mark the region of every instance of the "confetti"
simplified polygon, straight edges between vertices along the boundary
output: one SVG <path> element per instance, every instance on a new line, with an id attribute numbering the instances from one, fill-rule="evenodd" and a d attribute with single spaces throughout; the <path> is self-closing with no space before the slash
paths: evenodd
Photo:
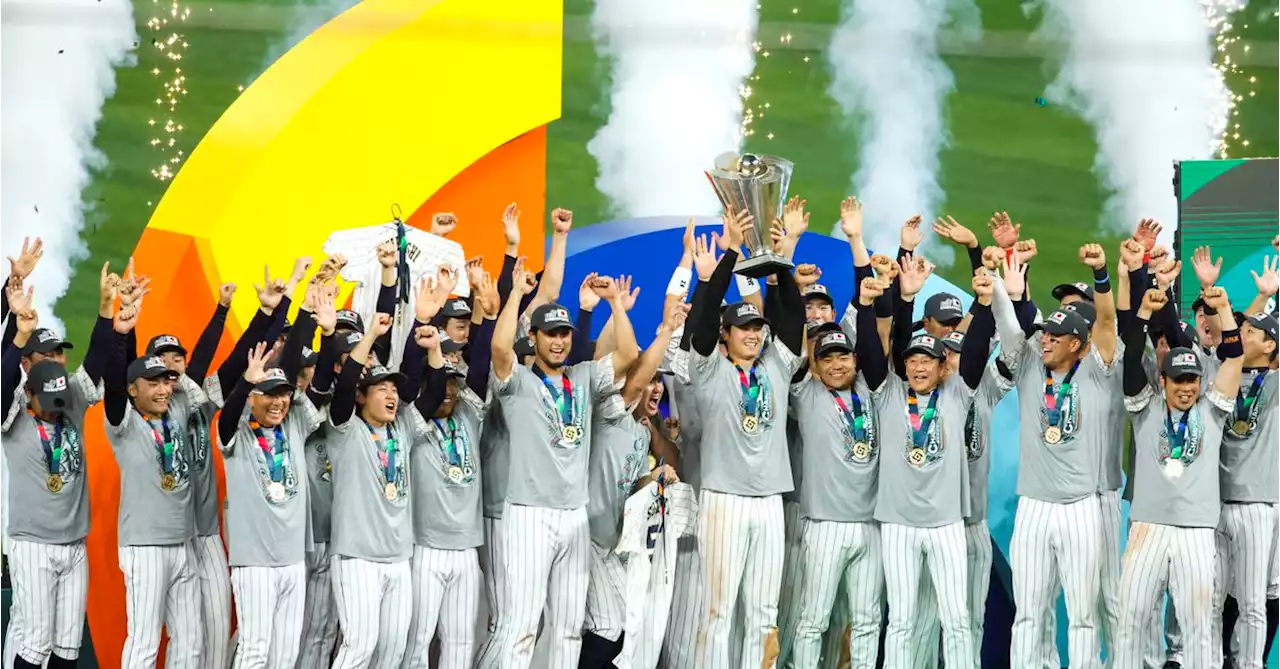
<path id="1" fill-rule="evenodd" d="M 149 72 L 160 81 L 161 95 L 155 99 L 155 104 L 160 107 L 163 120 L 149 119 L 147 123 L 150 129 L 163 129 L 164 138 L 152 134 L 147 145 L 160 152 L 159 164 L 151 170 L 152 176 L 161 181 L 167 181 L 173 178 L 178 166 L 185 156 L 177 138 L 184 126 L 176 121 L 180 101 L 187 95 L 186 78 L 181 66 L 181 62 L 189 45 L 180 30 L 192 11 L 180 0 L 152 0 L 153 15 L 146 22 L 147 28 L 152 32 L 151 43 L 160 60 Z"/>

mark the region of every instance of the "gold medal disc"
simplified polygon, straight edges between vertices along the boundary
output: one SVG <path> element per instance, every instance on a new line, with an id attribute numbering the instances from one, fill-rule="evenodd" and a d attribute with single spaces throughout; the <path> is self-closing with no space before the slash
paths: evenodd
<path id="1" fill-rule="evenodd" d="M 566 441 L 573 442 L 577 442 L 580 437 L 580 429 L 575 425 L 565 425 L 563 428 L 563 436 Z"/>
<path id="2" fill-rule="evenodd" d="M 50 492 L 57 493 L 64 487 L 64 478 L 59 474 L 49 474 L 46 481 L 47 488 Z"/>
<path id="3" fill-rule="evenodd" d="M 1249 421 L 1242 419 L 1234 422 L 1232 428 L 1235 433 L 1239 435 L 1246 435 L 1249 430 Z"/>
<path id="4" fill-rule="evenodd" d="M 385 500 L 392 501 L 396 499 L 398 493 L 396 484 L 393 481 L 386 484 L 384 491 Z"/>
<path id="5" fill-rule="evenodd" d="M 1048 444 L 1057 444 L 1061 442 L 1062 438 L 1062 433 L 1060 428 L 1056 426 L 1048 426 L 1044 433 L 1044 441 Z"/>
<path id="6" fill-rule="evenodd" d="M 759 428 L 759 419 L 753 415 L 745 415 L 742 419 L 742 426 L 745 432 L 749 434 L 755 434 Z"/>
<path id="7" fill-rule="evenodd" d="M 463 477 L 463 471 L 461 467 L 455 466 L 450 466 L 448 469 L 447 475 L 450 480 L 456 483 L 461 481 Z"/>
<path id="8" fill-rule="evenodd" d="M 160 482 L 161 488 L 166 491 L 172 491 L 176 489 L 177 482 L 175 477 L 172 473 L 167 473 L 162 475 Z"/>
<path id="9" fill-rule="evenodd" d="M 1180 477 L 1184 470 L 1184 463 L 1179 459 L 1171 459 L 1166 462 L 1164 469 L 1166 474 L 1171 478 L 1175 479 Z"/>
<path id="10" fill-rule="evenodd" d="M 917 466 L 923 464 L 925 460 L 925 451 L 921 448 L 912 448 L 909 452 L 908 459 L 910 463 Z"/>
<path id="11" fill-rule="evenodd" d="M 869 455 L 869 445 L 865 442 L 856 442 L 853 448 L 853 453 L 856 458 L 861 459 L 866 459 Z"/>

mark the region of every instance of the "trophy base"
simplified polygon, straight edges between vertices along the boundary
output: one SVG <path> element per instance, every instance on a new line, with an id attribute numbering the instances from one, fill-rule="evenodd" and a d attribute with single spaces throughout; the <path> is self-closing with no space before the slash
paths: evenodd
<path id="1" fill-rule="evenodd" d="M 791 261 L 782 256 L 767 252 L 739 261 L 735 266 L 734 272 L 753 279 L 761 279 L 773 275 L 779 271 L 789 270 L 795 266 Z"/>

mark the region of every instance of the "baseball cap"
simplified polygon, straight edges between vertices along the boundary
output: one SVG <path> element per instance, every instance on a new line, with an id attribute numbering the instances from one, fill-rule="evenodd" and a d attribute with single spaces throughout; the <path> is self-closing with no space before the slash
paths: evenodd
<path id="1" fill-rule="evenodd" d="M 1077 295 L 1091 302 L 1094 301 L 1094 290 L 1092 286 L 1082 282 L 1066 283 L 1055 286 L 1052 291 L 1052 295 L 1054 299 L 1061 300 L 1068 295 Z"/>
<path id="2" fill-rule="evenodd" d="M 356 330 L 351 330 L 335 335 L 335 346 L 337 354 L 349 353 L 358 345 L 363 338 L 363 332 Z"/>
<path id="3" fill-rule="evenodd" d="M 353 310 L 347 309 L 343 309 L 336 312 L 336 324 L 335 329 L 353 329 L 359 331 L 363 331 L 363 323 L 359 314 Z"/>
<path id="4" fill-rule="evenodd" d="M 853 353 L 853 348 L 846 334 L 837 327 L 835 330 L 822 332 L 816 342 L 814 352 L 815 357 L 821 357 L 827 354 L 836 352 Z"/>
<path id="5" fill-rule="evenodd" d="M 53 360 L 42 360 L 32 365 L 27 376 L 26 389 L 33 393 L 43 410 L 59 412 L 69 407 L 71 398 L 69 389 L 67 373 L 65 366 Z"/>
<path id="6" fill-rule="evenodd" d="M 1197 297 L 1193 302 L 1191 306 L 1191 310 L 1193 313 L 1205 309 L 1207 305 L 1202 297 Z"/>
<path id="7" fill-rule="evenodd" d="M 405 378 L 403 374 L 381 365 L 376 365 L 368 370 L 368 371 L 360 380 L 358 386 L 361 389 L 365 389 L 371 386 L 384 381 L 390 380 L 394 382 L 398 385 L 403 382 Z"/>
<path id="8" fill-rule="evenodd" d="M 472 310 L 465 300 L 458 298 L 454 298 L 447 301 L 439 313 L 447 318 L 469 318 L 472 314 Z"/>
<path id="9" fill-rule="evenodd" d="M 930 318 L 947 325 L 953 325 L 961 321 L 965 315 L 959 298 L 949 293 L 942 292 L 933 295 L 926 301 L 923 314 L 925 318 Z"/>
<path id="10" fill-rule="evenodd" d="M 1278 341 L 1278 320 L 1276 314 L 1256 313 L 1247 317 L 1247 321 L 1253 326 L 1263 331 L 1263 333 L 1274 341 Z"/>
<path id="11" fill-rule="evenodd" d="M 278 367 L 273 367 L 266 370 L 266 377 L 261 381 L 255 384 L 253 388 L 253 392 L 261 394 L 270 394 L 283 388 L 290 392 L 294 391 L 294 385 L 290 383 L 283 370 Z"/>
<path id="12" fill-rule="evenodd" d="M 1168 378 L 1176 378 L 1189 375 L 1200 377 L 1204 375 L 1204 369 L 1199 357 L 1190 348 L 1178 347 L 1169 350 L 1161 363 L 1161 373 Z"/>
<path id="13" fill-rule="evenodd" d="M 75 348 L 70 342 L 66 342 L 53 331 L 46 328 L 38 328 L 33 333 L 21 352 L 23 356 L 28 356 L 34 353 L 46 354 L 60 350 Z"/>
<path id="14" fill-rule="evenodd" d="M 548 332 L 565 329 L 574 330 L 576 329 L 567 309 L 561 305 L 552 303 L 542 305 L 535 309 L 531 316 L 530 328 L 534 331 Z"/>
<path id="15" fill-rule="evenodd" d="M 1053 312 L 1041 323 L 1034 326 L 1049 334 L 1056 335 L 1069 335 L 1077 337 L 1083 345 L 1088 339 L 1089 327 L 1082 315 L 1074 311 L 1058 310 Z"/>
<path id="16" fill-rule="evenodd" d="M 768 326 L 769 322 L 754 304 L 746 302 L 738 302 L 729 305 L 723 309 L 721 319 L 723 327 L 744 326 L 758 321 Z"/>
<path id="17" fill-rule="evenodd" d="M 309 347 L 304 346 L 302 350 L 302 367 L 308 367 L 315 366 L 318 361 L 318 354 Z"/>
<path id="18" fill-rule="evenodd" d="M 926 334 L 916 336 L 912 339 L 904 352 L 904 358 L 916 353 L 922 353 L 941 360 L 945 358 L 945 351 L 943 343 L 939 339 Z"/>
<path id="19" fill-rule="evenodd" d="M 1078 314 L 1083 318 L 1090 328 L 1096 321 L 1096 307 L 1092 302 L 1086 301 L 1077 301 L 1062 306 L 1061 309 L 1067 311 L 1072 311 Z"/>
<path id="20" fill-rule="evenodd" d="M 462 350 L 466 345 L 466 343 L 459 341 L 455 341 L 448 337 L 441 337 L 440 342 L 441 352 L 445 354 L 453 353 Z"/>
<path id="21" fill-rule="evenodd" d="M 823 285 L 815 283 L 809 286 L 803 293 L 803 300 L 806 302 L 812 299 L 818 299 L 826 301 L 829 304 L 835 304 L 831 296 L 828 289 Z"/>
<path id="22" fill-rule="evenodd" d="M 957 330 L 958 331 L 953 331 L 942 337 L 942 343 L 945 348 L 958 353 L 961 351 L 965 333 Z"/>
<path id="23" fill-rule="evenodd" d="M 518 359 L 535 355 L 535 350 L 531 339 L 524 337 L 519 339 L 514 343 L 513 350 Z"/>
<path id="24" fill-rule="evenodd" d="M 168 378 L 176 381 L 178 373 L 168 369 L 164 362 L 158 357 L 151 355 L 135 359 L 127 368 L 127 381 L 131 383 L 141 378 L 152 380 L 160 378 Z"/>
<path id="25" fill-rule="evenodd" d="M 446 361 L 443 367 L 443 370 L 447 377 L 464 378 L 466 376 L 459 367 L 450 362 Z"/>
<path id="26" fill-rule="evenodd" d="M 162 334 L 154 337 L 149 341 L 146 350 L 146 356 L 159 355 L 163 353 L 172 351 L 177 352 L 184 356 L 188 353 L 187 349 L 181 345 L 180 341 L 176 336 L 167 334 Z"/>
<path id="27" fill-rule="evenodd" d="M 806 333 L 809 338 L 816 341 L 818 335 L 824 332 L 840 330 L 841 328 L 837 322 L 813 320 L 806 323 Z"/>

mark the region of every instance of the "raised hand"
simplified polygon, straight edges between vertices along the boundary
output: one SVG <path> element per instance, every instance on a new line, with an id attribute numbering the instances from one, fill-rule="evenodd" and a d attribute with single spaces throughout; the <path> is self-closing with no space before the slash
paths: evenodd
<path id="1" fill-rule="evenodd" d="M 1095 270 L 1101 269 L 1105 266 L 1106 260 L 1105 253 L 1100 245 L 1091 243 L 1080 247 L 1078 254 L 1082 263 Z"/>
<path id="2" fill-rule="evenodd" d="M 1143 310 L 1153 314 L 1160 312 L 1164 307 L 1168 300 L 1166 292 L 1160 289 L 1153 288 L 1147 290 L 1143 295 L 1141 306 Z"/>
<path id="3" fill-rule="evenodd" d="M 1121 262 L 1129 271 L 1137 270 L 1144 265 L 1144 261 L 1145 251 L 1142 247 L 1141 243 L 1134 239 L 1130 238 L 1123 241 L 1120 246 Z"/>
<path id="4" fill-rule="evenodd" d="M 870 257 L 870 264 L 877 276 L 885 279 L 890 282 L 897 277 L 899 268 L 896 262 L 891 258 L 882 254 L 877 254 Z"/>
<path id="5" fill-rule="evenodd" d="M 690 217 L 687 222 L 685 229 L 682 236 L 682 245 L 683 249 L 682 266 L 686 266 L 685 261 L 691 262 L 695 251 L 695 233 L 696 218 Z"/>
<path id="6" fill-rule="evenodd" d="M 1259 293 L 1268 296 L 1275 296 L 1280 289 L 1280 257 L 1264 257 L 1264 262 L 1263 271 L 1261 275 L 1255 271 L 1250 270 Z"/>
<path id="7" fill-rule="evenodd" d="M 398 262 L 398 249 L 395 240 L 388 240 L 379 244 L 376 248 L 376 254 L 380 265 L 385 268 L 395 268 Z"/>
<path id="8" fill-rule="evenodd" d="M 320 288 L 317 296 L 312 314 L 317 326 L 323 335 L 332 335 L 336 328 L 337 318 L 335 304 L 336 295 L 326 285 Z"/>
<path id="9" fill-rule="evenodd" d="M 27 287 L 25 291 L 22 281 L 17 277 L 11 276 L 6 286 L 6 291 L 9 304 L 10 310 L 16 313 L 31 307 L 34 290 L 34 287 Z"/>
<path id="10" fill-rule="evenodd" d="M 904 299 L 913 297 L 921 291 L 929 275 L 933 272 L 934 266 L 922 257 L 918 257 L 913 254 L 907 254 L 900 263 L 900 272 L 899 284 L 901 295 Z"/>
<path id="11" fill-rule="evenodd" d="M 790 250 L 793 248 L 794 242 L 787 234 L 784 224 L 780 219 L 775 218 L 770 227 L 769 233 L 770 239 L 770 247 L 776 254 L 785 256 L 789 255 Z"/>
<path id="12" fill-rule="evenodd" d="M 664 305 L 664 311 L 662 325 L 666 327 L 672 332 L 684 325 L 691 306 L 685 301 L 687 294 L 682 293 L 677 295 L 668 295 Z"/>
<path id="13" fill-rule="evenodd" d="M 266 342 L 260 342 L 249 351 L 248 355 L 247 364 L 243 376 L 244 380 L 251 384 L 256 384 L 264 381 L 267 377 L 266 366 L 268 361 L 272 356 L 272 352 L 268 350 Z"/>
<path id="14" fill-rule="evenodd" d="M 672 417 L 668 417 L 663 422 L 668 438 L 672 441 L 678 441 L 680 436 L 680 422 L 678 418 Z"/>
<path id="15" fill-rule="evenodd" d="M 1162 290 L 1168 289 L 1180 274 L 1182 265 L 1180 261 L 1170 258 L 1161 263 L 1155 272 L 1158 287 Z"/>
<path id="16" fill-rule="evenodd" d="M 296 258 L 295 264 L 286 285 L 286 294 L 292 295 L 296 287 L 304 278 L 312 263 L 312 258 L 307 256 Z"/>
<path id="17" fill-rule="evenodd" d="M 794 277 L 798 286 L 803 289 L 816 283 L 819 281 L 822 273 L 820 268 L 816 265 L 812 264 L 801 264 L 796 266 Z"/>
<path id="18" fill-rule="evenodd" d="M 1223 259 L 1219 257 L 1216 261 L 1212 260 L 1210 247 L 1202 246 L 1195 249 L 1192 259 L 1193 269 L 1203 289 L 1216 284 L 1220 276 Z"/>
<path id="19" fill-rule="evenodd" d="M 1020 236 L 1020 224 L 1014 225 L 1006 212 L 996 212 L 988 223 L 989 229 L 997 245 L 1003 249 L 1013 248 Z"/>
<path id="20" fill-rule="evenodd" d="M 531 293 L 537 288 L 537 280 L 533 272 L 525 268 L 524 264 L 526 260 L 526 256 L 520 256 L 516 261 L 513 267 L 512 280 L 512 292 L 520 298 Z"/>
<path id="21" fill-rule="evenodd" d="M 597 296 L 605 300 L 610 301 L 619 296 L 619 289 L 617 283 L 610 277 L 602 276 L 596 278 L 591 287 Z"/>
<path id="22" fill-rule="evenodd" d="M 1027 267 L 1019 258 L 1017 252 L 1003 262 L 1003 282 L 1007 293 L 1011 300 L 1020 300 L 1026 292 L 1026 275 Z"/>
<path id="23" fill-rule="evenodd" d="M 321 264 L 312 280 L 321 283 L 325 283 L 333 280 L 344 267 L 347 263 L 346 256 L 340 253 L 327 257 Z"/>
<path id="24" fill-rule="evenodd" d="M 224 308 L 229 307 L 237 289 L 237 284 L 228 282 L 223 284 L 219 288 L 219 304 Z"/>
<path id="25" fill-rule="evenodd" d="M 22 279 L 28 278 L 43 255 L 43 243 L 40 237 L 36 237 L 33 242 L 24 236 L 22 247 L 19 256 L 15 258 L 9 255 L 8 260 L 10 264 L 10 275 Z"/>
<path id="26" fill-rule="evenodd" d="M 113 328 L 117 333 L 126 334 L 135 328 L 140 314 L 140 305 L 136 303 L 127 305 L 122 304 L 120 308 L 115 315 L 113 322 Z"/>
<path id="27" fill-rule="evenodd" d="M 900 247 L 908 251 L 913 251 L 923 240 L 923 234 L 920 229 L 922 218 L 920 215 L 915 215 L 904 222 L 900 231 Z"/>
<path id="28" fill-rule="evenodd" d="M 286 293 L 286 287 L 284 282 L 279 279 L 272 279 L 270 275 L 269 267 L 264 265 L 264 280 L 262 285 L 254 284 L 254 287 L 258 294 L 260 304 L 264 309 L 273 310 L 278 307 Z"/>
<path id="29" fill-rule="evenodd" d="M 593 289 L 593 285 L 598 277 L 597 273 L 591 272 L 584 278 L 579 291 L 579 305 L 580 309 L 590 311 L 594 310 L 599 303 L 601 298 Z"/>
<path id="30" fill-rule="evenodd" d="M 882 296 L 889 286 L 889 281 L 882 277 L 865 277 L 860 284 L 859 299 L 863 306 L 869 306 L 878 298 Z"/>
<path id="31" fill-rule="evenodd" d="M 1147 255 L 1150 263 L 1154 265 L 1160 263 L 1162 260 L 1170 255 L 1168 247 L 1160 244 L 1156 244 L 1148 251 Z"/>
<path id="32" fill-rule="evenodd" d="M 1203 290 L 1202 296 L 1206 305 L 1212 309 L 1219 312 L 1230 309 L 1229 298 L 1225 289 L 1219 286 L 1211 286 Z"/>
<path id="33" fill-rule="evenodd" d="M 984 267 L 989 271 L 995 271 L 1004 263 L 1007 255 L 1004 250 L 997 246 L 988 246 L 983 249 L 982 258 Z"/>
<path id="34" fill-rule="evenodd" d="M 519 223 L 520 211 L 516 203 L 513 202 L 504 209 L 502 220 L 503 231 L 506 243 L 510 247 L 518 247 L 520 240 L 520 232 Z"/>
<path id="35" fill-rule="evenodd" d="M 553 231 L 557 234 L 567 234 L 572 226 L 572 219 L 573 213 L 569 209 L 557 208 L 552 211 Z"/>
<path id="36" fill-rule="evenodd" d="M 809 216 L 804 209 L 807 202 L 794 195 L 784 206 L 782 219 L 783 227 L 787 236 L 793 240 L 798 240 L 807 229 L 809 224 Z"/>
<path id="37" fill-rule="evenodd" d="M 840 205 L 840 224 L 842 232 L 849 238 L 858 237 L 862 236 L 862 203 L 854 196 L 849 196 L 842 201 Z"/>
<path id="38" fill-rule="evenodd" d="M 13 309 L 12 312 L 17 316 L 16 327 L 16 332 L 24 336 L 29 337 L 38 327 L 39 322 L 37 310 L 29 306 L 19 310 Z"/>
<path id="39" fill-rule="evenodd" d="M 459 281 L 459 275 L 450 265 L 442 264 L 437 267 L 434 291 L 442 306 L 451 294 L 453 294 Z"/>
<path id="40" fill-rule="evenodd" d="M 135 304 L 139 302 L 145 294 L 150 293 L 150 278 L 144 275 L 131 275 L 119 284 L 118 292 L 120 299 L 121 307 Z"/>
<path id="41" fill-rule="evenodd" d="M 625 311 L 630 311 L 634 306 L 638 298 L 640 291 L 640 286 L 636 286 L 632 289 L 632 276 L 628 275 L 621 275 L 617 281 L 618 293 Z"/>
<path id="42" fill-rule="evenodd" d="M 1018 256 L 1021 263 L 1025 264 L 1030 262 L 1038 253 L 1036 242 L 1034 239 L 1018 240 L 1014 245 L 1014 255 Z"/>
<path id="43" fill-rule="evenodd" d="M 984 304 L 989 304 L 994 292 L 994 281 L 991 276 L 986 273 L 985 270 L 980 269 L 975 271 L 971 284 L 976 298 L 983 301 Z"/>
<path id="44" fill-rule="evenodd" d="M 719 262 L 719 259 L 714 249 L 716 245 L 714 234 L 713 241 L 708 244 L 707 236 L 698 236 L 693 259 L 695 268 L 700 280 L 705 281 L 709 280 Z"/>
<path id="45" fill-rule="evenodd" d="M 1150 252 L 1154 246 L 1161 231 L 1162 227 L 1155 219 L 1147 218 L 1141 220 L 1133 235 L 1133 239 L 1142 245 L 1144 252 Z"/>
<path id="46" fill-rule="evenodd" d="M 121 277 L 114 273 L 109 272 L 109 262 L 105 262 L 101 270 L 99 286 L 100 290 L 100 304 L 105 305 L 111 304 L 116 297 L 121 281 Z M 10 275 L 14 278 L 19 279 L 19 285 L 21 285 L 21 278 L 14 275 Z"/>
<path id="47" fill-rule="evenodd" d="M 376 337 L 380 337 L 386 334 L 390 331 L 393 324 L 393 319 L 391 315 L 383 313 L 376 313 L 370 326 L 370 332 Z"/>
<path id="48" fill-rule="evenodd" d="M 978 241 L 976 236 L 971 230 L 957 222 L 953 217 L 948 216 L 944 218 L 939 217 L 933 225 L 933 231 L 941 237 L 959 245 L 974 248 L 978 247 Z"/>
<path id="49" fill-rule="evenodd" d="M 455 230 L 458 224 L 458 219 L 456 215 L 450 212 L 441 212 L 433 215 L 430 233 L 437 236 L 446 237 Z"/>
<path id="50" fill-rule="evenodd" d="M 415 343 L 420 347 L 427 351 L 438 349 L 441 345 L 438 329 L 430 325 L 424 325 L 417 328 L 414 332 Z"/>
<path id="51" fill-rule="evenodd" d="M 500 297 L 490 272 L 484 272 L 478 285 L 472 287 L 476 305 L 481 309 L 486 316 L 497 318 L 500 307 Z"/>
<path id="52" fill-rule="evenodd" d="M 721 240 L 721 250 L 738 249 L 744 244 L 746 233 L 754 222 L 753 218 L 747 210 L 739 211 L 728 209 L 723 216 L 724 231 Z"/>
<path id="53" fill-rule="evenodd" d="M 479 283 L 484 272 L 483 261 L 483 256 L 477 256 L 467 260 L 465 264 L 469 285 L 474 286 Z"/>

